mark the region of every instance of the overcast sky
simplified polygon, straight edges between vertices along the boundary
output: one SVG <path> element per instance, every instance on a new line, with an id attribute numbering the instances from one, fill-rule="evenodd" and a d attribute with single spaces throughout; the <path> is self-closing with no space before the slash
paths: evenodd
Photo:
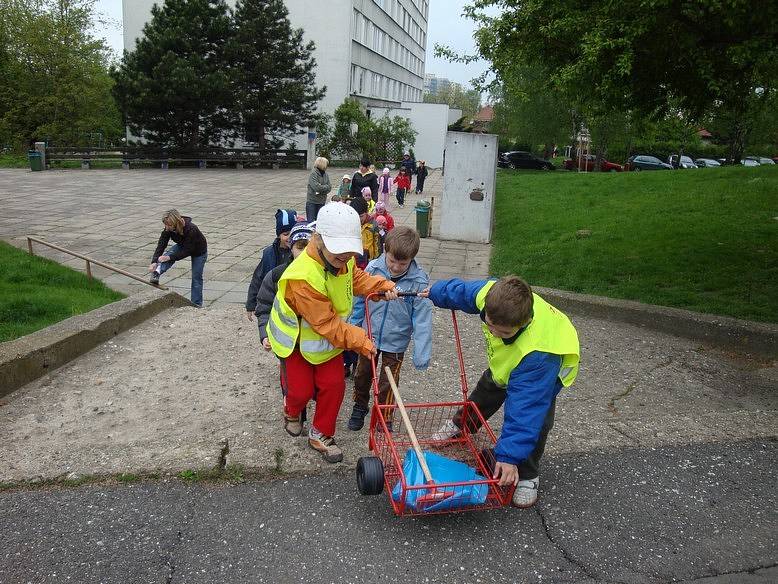
<path id="1" fill-rule="evenodd" d="M 469 2 L 465 0 L 430 0 L 426 62 L 426 73 L 434 73 L 438 75 L 466 85 L 485 70 L 486 66 L 483 62 L 466 65 L 451 63 L 433 56 L 435 43 L 446 44 L 458 52 L 469 53 L 474 52 L 473 32 L 475 23 L 461 17 L 462 7 Z M 97 34 L 104 37 L 117 56 L 121 55 L 123 49 L 122 26 L 122 0 L 97 0 L 96 8 L 105 22 L 97 29 Z"/>

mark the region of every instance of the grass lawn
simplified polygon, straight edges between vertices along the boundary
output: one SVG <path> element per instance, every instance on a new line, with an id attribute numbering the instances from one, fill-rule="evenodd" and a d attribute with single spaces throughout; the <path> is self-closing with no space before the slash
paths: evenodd
<path id="1" fill-rule="evenodd" d="M 495 275 L 514 273 L 526 278 L 531 284 L 761 321 L 778 322 L 778 166 L 765 166 L 633 173 L 592 173 L 499 171 L 497 180 L 496 223 L 491 271 Z M 591 230 L 591 237 L 576 237 L 577 230 Z"/>
<path id="2" fill-rule="evenodd" d="M 0 168 L 29 168 L 29 162 L 26 155 L 6 153 L 7 154 L 0 154 Z"/>
<path id="3" fill-rule="evenodd" d="M 11 340 L 38 330 L 69 317 L 89 311 L 124 297 L 121 293 L 113 291 L 97 280 L 90 279 L 85 275 L 49 260 L 30 255 L 4 242 L 0 242 L 0 342 Z"/>

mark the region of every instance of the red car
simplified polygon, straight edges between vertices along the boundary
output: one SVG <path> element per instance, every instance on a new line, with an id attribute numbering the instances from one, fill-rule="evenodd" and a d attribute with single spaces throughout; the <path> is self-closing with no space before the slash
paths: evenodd
<path id="1" fill-rule="evenodd" d="M 596 156 L 592 155 L 589 155 L 579 158 L 568 159 L 564 161 L 564 169 L 573 171 L 577 168 L 582 171 L 591 172 L 596 170 Z M 604 159 L 601 159 L 601 171 L 606 172 L 620 172 L 624 170 L 623 166 L 619 164 L 610 162 Z"/>

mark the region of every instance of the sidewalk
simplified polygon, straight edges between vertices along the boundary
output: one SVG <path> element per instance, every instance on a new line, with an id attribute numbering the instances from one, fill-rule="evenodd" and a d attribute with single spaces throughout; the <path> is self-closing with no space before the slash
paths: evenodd
<path id="1" fill-rule="evenodd" d="M 192 218 L 209 240 L 209 255 L 205 270 L 204 297 L 206 305 L 244 305 L 249 282 L 263 250 L 274 238 L 274 214 L 277 208 L 304 210 L 308 172 L 300 170 L 230 170 L 212 169 L 48 171 L 41 173 L 0 169 L 0 238 L 26 249 L 25 235 L 36 236 L 144 277 L 161 230 L 160 214 L 173 206 Z M 484 277 L 488 272 L 489 245 L 424 239 L 418 259 L 434 280 L 455 276 Z M 190 263 L 184 259 L 162 278 L 163 284 L 188 297 L 190 288 Z M 142 288 L 142 284 L 94 265 L 92 273 L 112 288 L 131 294 Z M 398 223 L 415 226 L 414 205 L 421 197 L 411 194 L 402 210 L 395 204 L 391 209 Z M 85 272 L 84 261 L 36 244 L 35 252 Z M 441 197 L 442 179 L 439 171 L 433 171 L 427 181 L 423 198 Z M 329 173 L 333 182 L 344 173 L 344 169 L 332 168 Z M 433 235 L 437 230 L 439 214 L 433 214 Z"/>

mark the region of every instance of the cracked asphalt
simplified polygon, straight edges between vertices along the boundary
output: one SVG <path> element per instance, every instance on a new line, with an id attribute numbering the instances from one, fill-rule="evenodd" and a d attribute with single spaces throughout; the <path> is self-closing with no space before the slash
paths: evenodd
<path id="1" fill-rule="evenodd" d="M 55 490 L 31 490 L 0 493 L 0 582 L 5 584 L 69 582 L 133 583 L 376 582 L 553 582 L 647 584 L 690 581 L 699 584 L 764 584 L 777 582 L 775 470 L 778 466 L 778 449 L 774 440 L 623 449 L 548 457 L 543 468 L 540 503 L 532 510 L 503 509 L 489 512 L 396 519 L 385 495 L 370 498 L 358 496 L 350 469 L 330 474 L 226 485 L 222 483 L 188 483 L 173 479 L 123 485 L 95 485 Z"/>

